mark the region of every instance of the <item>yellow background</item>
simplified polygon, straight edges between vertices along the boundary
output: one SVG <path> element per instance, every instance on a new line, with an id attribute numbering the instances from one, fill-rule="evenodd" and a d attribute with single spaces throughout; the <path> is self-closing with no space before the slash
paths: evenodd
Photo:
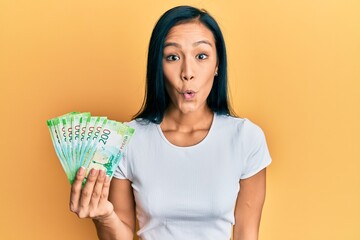
<path id="1" fill-rule="evenodd" d="M 285 1 L 281 0 L 259 1 L 176 1 L 154 0 L 150 1 L 92 0 L 36 0 L 32 1 L 0 0 L 0 104 L 1 109 L 0 138 L 0 185 L 0 239 L 97 239 L 91 220 L 81 220 L 68 210 L 69 184 L 54 151 L 45 120 L 72 111 L 89 111 L 94 115 L 104 115 L 119 121 L 129 120 L 139 109 L 143 98 L 147 47 L 151 31 L 156 21 L 165 10 L 180 4 L 188 4 L 207 9 L 219 22 L 224 34 L 228 49 L 230 86 L 233 106 L 240 117 L 247 117 L 262 127 L 266 135 L 273 162 L 268 171 L 268 188 L 260 232 L 260 240 L 356 240 L 360 239 L 360 70 L 360 2 L 356 0 L 329 1 L 321 0 Z"/>

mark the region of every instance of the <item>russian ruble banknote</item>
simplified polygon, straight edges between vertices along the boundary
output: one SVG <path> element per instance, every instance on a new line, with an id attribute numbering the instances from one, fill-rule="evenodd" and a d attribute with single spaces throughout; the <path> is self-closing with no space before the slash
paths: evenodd
<path id="1" fill-rule="evenodd" d="M 92 168 L 104 170 L 108 176 L 112 177 L 115 170 L 118 165 L 129 142 L 134 133 L 134 129 L 123 123 L 107 119 L 107 117 L 97 116 L 91 116 L 89 112 L 82 113 L 78 112 L 71 112 L 46 121 L 47 123 L 55 151 L 65 172 L 70 183 L 72 184 L 75 178 L 77 170 L 82 166 L 86 169 L 85 183 L 87 176 Z"/>

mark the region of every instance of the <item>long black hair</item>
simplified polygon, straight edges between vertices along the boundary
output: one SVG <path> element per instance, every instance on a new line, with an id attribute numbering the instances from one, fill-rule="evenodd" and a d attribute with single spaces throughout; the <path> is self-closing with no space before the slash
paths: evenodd
<path id="1" fill-rule="evenodd" d="M 145 98 L 142 106 L 140 110 L 134 117 L 155 123 L 161 123 L 164 113 L 168 106 L 170 99 L 166 91 L 165 86 L 162 63 L 164 43 L 166 37 L 170 29 L 174 26 L 183 23 L 197 21 L 201 23 L 205 26 L 213 33 L 217 52 L 218 64 L 218 73 L 215 77 L 213 85 L 207 100 L 207 104 L 212 111 L 222 115 L 231 115 L 231 111 L 228 99 L 227 80 L 227 60 L 225 42 L 220 28 L 215 20 L 208 12 L 189 6 L 178 6 L 169 10 L 162 15 L 156 24 L 153 30 L 150 41 L 148 51 Z"/>

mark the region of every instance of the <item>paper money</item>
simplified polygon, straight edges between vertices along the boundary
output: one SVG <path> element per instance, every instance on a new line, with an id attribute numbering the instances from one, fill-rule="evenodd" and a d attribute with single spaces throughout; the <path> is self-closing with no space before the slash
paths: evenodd
<path id="1" fill-rule="evenodd" d="M 87 176 L 92 168 L 104 170 L 109 177 L 111 178 L 122 157 L 127 145 L 134 133 L 134 129 L 123 123 L 107 119 L 106 117 L 92 116 L 88 113 L 72 112 L 46 121 L 54 147 L 56 153 L 65 172 L 70 183 L 72 184 L 75 178 L 77 170 L 82 166 L 86 169 L 85 183 Z"/>
<path id="2" fill-rule="evenodd" d="M 115 169 L 119 163 L 119 161 L 123 154 L 124 148 L 127 144 L 134 132 L 134 129 L 130 128 L 125 125 L 115 121 L 108 120 L 101 130 L 91 151 L 88 152 L 87 162 L 85 162 L 85 165 L 88 165 L 90 170 L 91 168 L 100 169 L 106 171 L 107 175 L 112 176 Z M 120 147 L 118 143 L 121 143 Z"/>

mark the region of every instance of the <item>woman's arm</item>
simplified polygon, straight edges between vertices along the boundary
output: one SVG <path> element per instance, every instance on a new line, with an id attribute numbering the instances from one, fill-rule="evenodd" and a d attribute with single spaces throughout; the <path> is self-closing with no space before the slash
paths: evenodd
<path id="1" fill-rule="evenodd" d="M 109 218 L 102 221 L 94 220 L 98 235 L 100 239 L 127 239 L 132 240 L 135 230 L 135 205 L 131 183 L 129 180 L 124 179 L 124 180 L 113 178 L 111 182 L 109 196 L 109 201 L 114 205 L 114 210 Z M 124 233 L 119 235 L 115 232 L 112 232 L 111 229 L 117 229 L 119 233 Z M 119 236 L 118 238 L 115 236 Z"/>
<path id="2" fill-rule="evenodd" d="M 258 236 L 261 216 L 263 206 L 265 198 L 266 188 L 266 168 L 253 176 L 246 179 L 240 180 L 240 190 L 237 199 L 235 210 L 235 223 L 233 237 L 234 235 L 234 240 L 258 240 Z"/>
<path id="3" fill-rule="evenodd" d="M 123 209 L 127 208 L 129 212 L 133 211 L 133 202 L 131 186 L 125 181 L 119 184 L 115 184 L 115 188 L 120 191 L 114 195 L 121 195 L 122 197 L 117 197 L 113 198 L 114 204 L 111 203 L 108 199 L 110 184 L 109 176 L 106 176 L 104 171 L 100 171 L 93 169 L 91 170 L 84 187 L 82 189 L 82 183 L 85 176 L 85 168 L 80 168 L 76 176 L 76 178 L 71 188 L 70 205 L 70 210 L 78 215 L 79 218 L 92 218 L 96 226 L 99 238 L 102 240 L 106 239 L 117 240 L 133 240 L 133 227 L 128 225 L 128 219 L 126 213 L 124 216 L 123 211 L 118 211 L 118 201 L 124 204 Z M 131 191 L 131 197 L 129 194 Z M 112 181 L 112 186 L 114 181 Z"/>

